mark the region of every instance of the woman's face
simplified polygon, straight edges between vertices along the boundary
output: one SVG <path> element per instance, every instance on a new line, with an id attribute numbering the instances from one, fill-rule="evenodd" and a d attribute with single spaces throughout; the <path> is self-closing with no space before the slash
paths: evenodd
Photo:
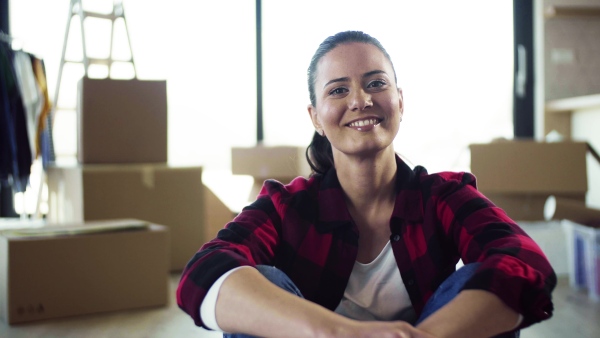
<path id="1" fill-rule="evenodd" d="M 321 133 L 323 132 L 330 142 L 335 158 L 341 153 L 352 156 L 368 156 L 391 146 L 398 131 L 403 109 L 402 96 L 394 80 L 394 73 L 391 63 L 377 47 L 366 43 L 348 43 L 336 47 L 323 56 L 318 64 L 315 82 L 316 108 L 309 104 L 308 110 L 316 130 Z"/>

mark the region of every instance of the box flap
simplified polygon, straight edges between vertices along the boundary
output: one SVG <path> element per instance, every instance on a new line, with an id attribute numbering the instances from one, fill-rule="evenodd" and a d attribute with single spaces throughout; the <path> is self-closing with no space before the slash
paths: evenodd
<path id="1" fill-rule="evenodd" d="M 92 221 L 84 223 L 62 224 L 55 224 L 32 228 L 23 228 L 0 231 L 0 236 L 15 237 L 45 237 L 71 235 L 76 235 L 111 232 L 118 231 L 144 229 L 149 227 L 149 223 L 145 221 L 130 219 L 124 219 L 120 220 Z"/>

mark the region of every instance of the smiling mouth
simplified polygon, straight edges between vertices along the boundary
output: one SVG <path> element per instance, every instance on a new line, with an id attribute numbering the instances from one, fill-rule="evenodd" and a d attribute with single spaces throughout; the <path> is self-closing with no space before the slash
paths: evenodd
<path id="1" fill-rule="evenodd" d="M 371 118 L 370 119 L 360 120 L 352 122 L 346 125 L 349 127 L 359 127 L 374 126 L 379 124 L 382 120 L 383 119 Z"/>

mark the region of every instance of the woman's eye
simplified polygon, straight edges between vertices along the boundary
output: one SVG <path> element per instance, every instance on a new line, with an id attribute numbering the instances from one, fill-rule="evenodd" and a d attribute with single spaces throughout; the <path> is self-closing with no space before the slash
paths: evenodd
<path id="1" fill-rule="evenodd" d="M 331 95 L 337 95 L 342 94 L 348 91 L 346 90 L 348 89 L 341 87 L 333 89 L 328 93 Z"/>
<path id="2" fill-rule="evenodd" d="M 367 87 L 370 88 L 378 87 L 382 87 L 382 86 L 386 85 L 386 82 L 382 80 L 374 80 L 369 83 Z"/>

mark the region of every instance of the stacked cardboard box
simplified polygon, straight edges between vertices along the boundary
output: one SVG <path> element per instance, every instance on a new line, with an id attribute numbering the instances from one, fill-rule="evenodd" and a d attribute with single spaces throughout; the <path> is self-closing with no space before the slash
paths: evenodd
<path id="1" fill-rule="evenodd" d="M 77 106 L 78 128 L 78 159 L 80 163 L 87 164 L 142 163 L 167 163 L 167 92 L 166 81 L 97 79 L 83 77 L 78 84 L 78 99 Z"/>
<path id="2" fill-rule="evenodd" d="M 20 323 L 53 318 L 153 306 L 165 306 L 169 298 L 168 277 L 168 231 L 166 227 L 137 220 L 115 220 L 111 221 L 69 225 L 35 227 L 28 229 L 15 229 L 0 231 L 0 318 L 9 324 Z"/>
<path id="3" fill-rule="evenodd" d="M 511 218 L 521 221 L 544 221 L 544 208 L 547 198 L 552 195 L 561 198 L 578 201 L 585 203 L 586 193 L 588 188 L 587 184 L 586 156 L 588 144 L 584 142 L 560 142 L 554 143 L 538 142 L 530 140 L 512 140 L 470 145 L 471 155 L 471 172 L 476 176 L 478 189 L 500 207 L 504 209 Z"/>
<path id="4" fill-rule="evenodd" d="M 165 164 L 131 164 L 127 165 L 83 165 L 48 168 L 48 185 L 50 194 L 48 220 L 52 222 L 76 222 L 122 218 L 136 218 L 168 226 L 171 240 L 170 267 L 172 271 L 181 270 L 203 243 L 215 237 L 219 229 L 234 218 L 233 214 L 202 181 L 202 167 L 176 167 Z"/>
<path id="5" fill-rule="evenodd" d="M 175 167 L 167 165 L 167 94 L 165 81 L 94 79 L 84 77 L 79 83 L 77 111 L 78 117 L 78 166 L 55 166 L 48 169 L 49 207 L 48 219 L 53 222 L 78 222 L 119 218 L 135 218 L 167 226 L 171 234 L 170 270 L 175 271 L 181 270 L 203 243 L 215 236 L 217 231 L 233 218 L 233 214 L 202 182 L 202 167 Z"/>

